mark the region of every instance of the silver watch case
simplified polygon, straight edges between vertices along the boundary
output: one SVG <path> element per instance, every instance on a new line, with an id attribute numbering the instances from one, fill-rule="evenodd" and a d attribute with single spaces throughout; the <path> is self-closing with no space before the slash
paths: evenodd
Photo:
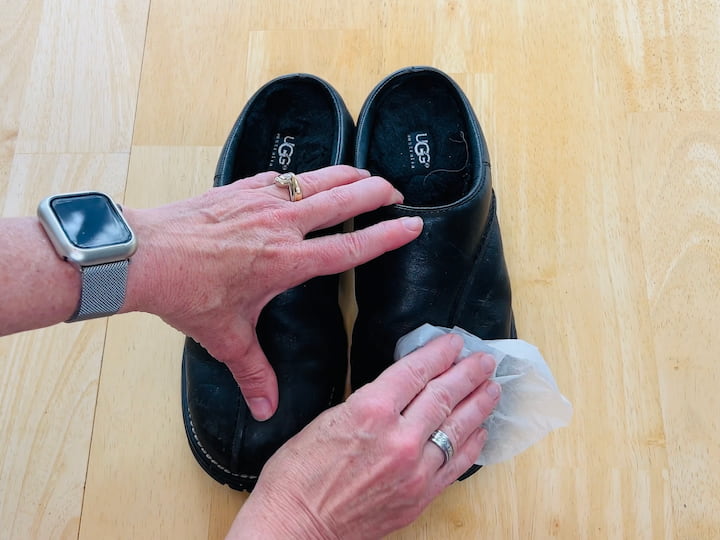
<path id="1" fill-rule="evenodd" d="M 41 223 L 56 251 L 60 257 L 78 267 L 94 266 L 129 259 L 137 249 L 137 241 L 134 233 L 124 217 L 120 208 L 109 196 L 103 193 L 94 191 L 87 191 L 53 195 L 41 201 L 38 207 L 37 214 Z M 101 196 L 108 206 L 108 211 L 129 231 L 129 238 L 120 239 L 116 242 L 110 242 L 106 245 L 91 247 L 80 247 L 71 241 L 60 219 L 52 207 L 52 202 L 58 199 L 89 197 L 87 196 Z"/>

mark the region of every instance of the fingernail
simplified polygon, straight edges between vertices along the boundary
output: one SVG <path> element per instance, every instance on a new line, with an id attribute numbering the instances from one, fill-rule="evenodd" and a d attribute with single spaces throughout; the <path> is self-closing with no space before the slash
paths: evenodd
<path id="1" fill-rule="evenodd" d="M 500 386 L 500 385 L 493 381 L 490 381 L 487 386 L 486 389 L 487 394 L 494 399 L 498 397 L 499 397 L 501 391 Z"/>
<path id="2" fill-rule="evenodd" d="M 488 433 L 486 429 L 482 429 L 479 435 L 479 439 L 483 444 L 487 441 L 488 435 Z"/>
<path id="3" fill-rule="evenodd" d="M 493 357 L 489 355 L 483 355 L 481 360 L 481 364 L 482 368 L 485 373 L 492 373 L 495 367 L 495 361 Z"/>
<path id="4" fill-rule="evenodd" d="M 396 189 L 394 191 L 393 203 L 396 204 L 401 204 L 404 200 L 404 196 L 401 192 Z"/>
<path id="5" fill-rule="evenodd" d="M 421 218 L 416 216 L 417 217 L 405 217 L 400 219 L 402 223 L 406 229 L 413 232 L 417 232 L 421 230 L 423 226 L 423 222 Z"/>
<path id="6" fill-rule="evenodd" d="M 248 405 L 254 418 L 259 421 L 264 421 L 269 419 L 272 415 L 272 409 L 271 404 L 269 400 L 263 397 L 259 397 L 257 398 L 252 398 L 248 399 Z"/>
<path id="7" fill-rule="evenodd" d="M 365 169 L 360 168 L 356 168 L 357 171 L 362 174 L 369 176 L 371 176 L 371 172 Z"/>
<path id="8" fill-rule="evenodd" d="M 450 343 L 453 347 L 457 348 L 461 347 L 464 343 L 463 339 L 459 335 L 455 334 L 451 334 L 450 339 Z"/>

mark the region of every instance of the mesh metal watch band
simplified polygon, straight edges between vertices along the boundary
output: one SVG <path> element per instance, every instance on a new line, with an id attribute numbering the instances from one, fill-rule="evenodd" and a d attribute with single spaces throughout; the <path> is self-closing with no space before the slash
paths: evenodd
<path id="1" fill-rule="evenodd" d="M 123 305 L 125 299 L 129 260 L 115 262 L 93 266 L 81 267 L 81 274 L 82 284 L 80 301 L 75 314 L 66 322 L 72 322 L 108 316 L 116 313 Z"/>

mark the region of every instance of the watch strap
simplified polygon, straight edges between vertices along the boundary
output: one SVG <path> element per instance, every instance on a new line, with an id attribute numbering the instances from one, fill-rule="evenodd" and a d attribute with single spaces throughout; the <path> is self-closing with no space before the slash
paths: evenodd
<path id="1" fill-rule="evenodd" d="M 125 300 L 129 262 L 127 259 L 122 261 L 83 267 L 81 269 L 81 278 L 82 282 L 80 302 L 76 311 L 67 322 L 73 322 L 112 315 L 118 312 L 123 305 Z"/>

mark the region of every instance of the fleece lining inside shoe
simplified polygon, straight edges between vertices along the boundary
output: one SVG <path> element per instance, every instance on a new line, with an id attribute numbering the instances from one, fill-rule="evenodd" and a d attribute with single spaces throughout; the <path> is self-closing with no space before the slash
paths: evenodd
<path id="1" fill-rule="evenodd" d="M 335 106 L 326 89 L 313 80 L 306 81 L 290 80 L 288 84 L 277 84 L 270 87 L 263 95 L 259 96 L 253 108 L 248 114 L 245 127 L 238 142 L 236 158 L 233 167 L 233 179 L 244 178 L 266 170 L 298 173 L 329 166 L 328 159 L 337 143 Z"/>
<path id="2" fill-rule="evenodd" d="M 450 203 L 464 196 L 472 185 L 473 157 L 468 150 L 467 138 L 468 128 L 466 124 L 464 109 L 458 100 L 454 89 L 445 79 L 432 73 L 426 73 L 404 79 L 393 87 L 385 88 L 379 98 L 372 120 L 373 126 L 368 151 L 368 167 L 370 171 L 391 181 L 405 197 L 405 204 L 413 206 L 434 206 Z"/>

